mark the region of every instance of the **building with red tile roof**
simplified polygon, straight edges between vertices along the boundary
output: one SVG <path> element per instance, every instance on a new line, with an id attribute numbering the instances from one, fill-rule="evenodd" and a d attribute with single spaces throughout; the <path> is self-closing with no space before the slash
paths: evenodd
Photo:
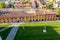
<path id="1" fill-rule="evenodd" d="M 29 13 L 26 11 L 22 11 L 19 9 L 0 9 L 0 12 L 4 12 L 1 14 L 0 15 L 0 23 L 6 22 L 4 23 L 8 22 L 19 22 L 24 21 L 24 22 L 28 21 L 26 22 L 35 21 L 52 21 L 57 20 L 56 14 L 57 13 L 51 10 L 32 10 L 36 12 L 33 12 Z M 9 10 L 9 11 L 8 12 L 8 10 Z M 11 12 L 11 10 L 12 10 L 12 11 Z M 18 10 L 18 11 L 17 12 L 17 10 Z M 6 12 L 8 13 L 5 13 Z M 14 20 L 15 18 L 15 21 Z"/>

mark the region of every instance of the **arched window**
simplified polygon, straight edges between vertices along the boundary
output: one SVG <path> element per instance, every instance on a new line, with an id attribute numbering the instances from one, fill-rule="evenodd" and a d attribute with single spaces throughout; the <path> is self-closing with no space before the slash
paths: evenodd
<path id="1" fill-rule="evenodd" d="M 41 20 L 44 21 L 44 19 Z"/>

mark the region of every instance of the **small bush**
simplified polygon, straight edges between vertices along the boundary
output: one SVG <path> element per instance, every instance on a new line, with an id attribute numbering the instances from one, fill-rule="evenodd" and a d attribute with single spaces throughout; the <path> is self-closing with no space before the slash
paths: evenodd
<path id="1" fill-rule="evenodd" d="M 5 3 L 1 2 L 0 3 L 0 8 L 6 8 L 6 7 Z"/>
<path id="2" fill-rule="evenodd" d="M 60 13 L 60 8 L 56 8 L 56 11 L 59 15 Z"/>

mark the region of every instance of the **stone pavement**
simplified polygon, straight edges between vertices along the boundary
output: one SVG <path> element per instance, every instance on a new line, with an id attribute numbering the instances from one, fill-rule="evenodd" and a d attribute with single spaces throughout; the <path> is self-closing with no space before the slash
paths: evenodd
<path id="1" fill-rule="evenodd" d="M 6 39 L 7 40 L 14 40 L 14 38 L 19 28 L 20 24 L 21 23 L 16 23 L 12 24 L 14 25 L 12 29 Z"/>
<path id="2" fill-rule="evenodd" d="M 0 35 L 0 40 L 2 40 L 1 36 Z"/>

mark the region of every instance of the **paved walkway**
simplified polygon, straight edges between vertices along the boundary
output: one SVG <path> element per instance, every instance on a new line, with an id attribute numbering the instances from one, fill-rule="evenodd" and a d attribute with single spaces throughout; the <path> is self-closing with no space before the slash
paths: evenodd
<path id="1" fill-rule="evenodd" d="M 9 28 L 9 27 L 5 28 L 4 28 L 0 30 L 0 32 L 1 32 Z"/>
<path id="2" fill-rule="evenodd" d="M 6 39 L 7 40 L 14 40 L 14 38 L 19 28 L 20 23 L 14 23 L 16 24 L 12 24 L 14 25 L 12 29 Z"/>
<path id="3" fill-rule="evenodd" d="M 2 40 L 1 36 L 0 35 L 0 40 Z"/>

